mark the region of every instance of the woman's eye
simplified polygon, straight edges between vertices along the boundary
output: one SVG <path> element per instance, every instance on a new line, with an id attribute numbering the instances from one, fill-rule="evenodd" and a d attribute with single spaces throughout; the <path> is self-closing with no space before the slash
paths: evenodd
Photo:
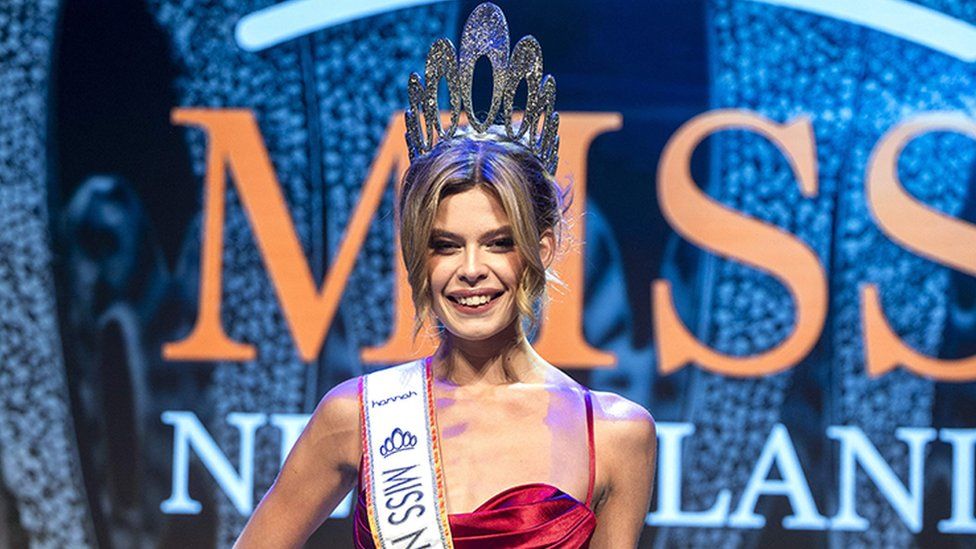
<path id="1" fill-rule="evenodd" d="M 458 247 L 455 243 L 448 241 L 439 240 L 441 241 L 433 241 L 430 246 L 431 249 L 438 253 L 449 252 Z"/>
<path id="2" fill-rule="evenodd" d="M 506 249 L 510 249 L 514 247 L 514 242 L 512 238 L 500 238 L 502 239 L 497 239 L 491 242 L 490 246 L 494 248 Z"/>

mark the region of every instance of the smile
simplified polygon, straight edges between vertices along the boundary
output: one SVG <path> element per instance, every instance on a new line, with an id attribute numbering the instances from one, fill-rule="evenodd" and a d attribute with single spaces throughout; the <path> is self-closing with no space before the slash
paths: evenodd
<path id="1" fill-rule="evenodd" d="M 499 292 L 492 294 L 483 294 L 464 296 L 447 296 L 448 300 L 459 310 L 463 312 L 480 312 L 491 308 L 496 299 L 505 292 Z"/>

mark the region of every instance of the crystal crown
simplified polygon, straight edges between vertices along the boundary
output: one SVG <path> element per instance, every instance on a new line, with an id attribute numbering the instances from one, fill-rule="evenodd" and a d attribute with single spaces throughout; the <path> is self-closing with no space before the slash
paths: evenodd
<path id="1" fill-rule="evenodd" d="M 432 44 L 427 56 L 423 80 L 416 72 L 411 74 L 408 83 L 409 106 L 405 113 L 406 123 L 406 140 L 411 160 L 431 150 L 438 140 L 451 140 L 457 132 L 460 114 L 464 113 L 469 126 L 474 132 L 484 134 L 495 121 L 500 112 L 507 139 L 527 146 L 539 159 L 550 174 L 555 174 L 558 157 L 558 132 L 559 117 L 554 108 L 556 85 L 552 75 L 543 75 L 542 48 L 533 36 L 522 37 L 509 54 L 509 32 L 507 22 L 501 9 L 492 3 L 483 3 L 476 7 L 466 21 L 461 38 L 459 56 L 450 40 L 442 37 Z M 491 64 L 493 79 L 491 104 L 483 120 L 475 114 L 472 102 L 472 82 L 475 65 L 480 56 L 486 56 Z M 438 108 L 438 83 L 442 77 L 446 80 L 450 106 L 450 127 L 443 129 Z M 517 88 L 522 80 L 526 82 L 526 103 L 523 116 L 516 126 L 513 120 L 513 104 Z"/>

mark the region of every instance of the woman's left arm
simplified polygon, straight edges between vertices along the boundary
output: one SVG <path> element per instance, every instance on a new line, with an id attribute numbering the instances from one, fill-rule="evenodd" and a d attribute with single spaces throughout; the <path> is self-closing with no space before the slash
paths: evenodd
<path id="1" fill-rule="evenodd" d="M 594 503 L 597 507 L 597 526 L 590 545 L 593 549 L 636 547 L 643 529 L 650 502 L 656 468 L 656 432 L 653 418 L 644 408 L 617 395 L 602 392 L 599 396 L 599 405 L 596 414 L 595 443 L 597 460 L 598 498 Z"/>

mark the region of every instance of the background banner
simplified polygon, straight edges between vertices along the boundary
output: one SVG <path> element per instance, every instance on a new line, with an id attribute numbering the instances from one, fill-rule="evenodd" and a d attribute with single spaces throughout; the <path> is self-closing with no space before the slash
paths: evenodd
<path id="1" fill-rule="evenodd" d="M 501 1 L 514 38 L 533 33 L 543 45 L 545 70 L 557 79 L 561 130 L 559 184 L 573 186 L 571 245 L 557 267 L 570 289 L 556 293 L 534 340 L 542 355 L 586 385 L 620 393 L 646 406 L 658 420 L 658 480 L 640 547 L 729 546 L 971 546 L 976 532 L 976 6 L 963 0 L 659 0 L 644 2 L 566 0 L 555 3 Z M 340 381 L 430 352 L 431 339 L 411 340 L 412 310 L 395 241 L 391 207 L 407 158 L 402 117 L 408 73 L 422 69 L 429 44 L 442 35 L 455 39 L 475 1 L 442 0 L 5 0 L 0 12 L 0 547 L 230 547 L 323 394 Z M 311 546 L 350 546 L 352 526 L 348 499 L 312 538 Z M 491 68 L 485 59 L 477 65 L 475 103 L 488 105 Z"/>

